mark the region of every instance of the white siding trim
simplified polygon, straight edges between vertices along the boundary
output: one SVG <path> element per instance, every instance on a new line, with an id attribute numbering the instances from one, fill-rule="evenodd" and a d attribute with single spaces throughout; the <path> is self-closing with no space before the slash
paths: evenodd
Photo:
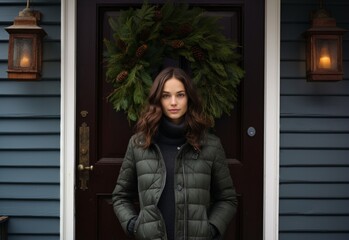
<path id="1" fill-rule="evenodd" d="M 264 174 L 264 240 L 278 240 L 279 173 L 279 106 L 280 102 L 279 95 L 280 43 L 280 0 L 266 0 L 265 15 L 265 113 L 265 117 Z M 75 178 L 75 111 L 76 54 L 76 0 L 62 0 L 61 29 L 62 42 L 61 69 L 61 174 L 60 235 L 60 240 L 75 240 L 75 200 L 74 196 Z"/>
<path id="2" fill-rule="evenodd" d="M 61 193 L 60 198 L 60 240 L 71 240 L 75 239 L 75 199 L 74 195 L 75 179 L 75 129 L 76 122 L 75 117 L 76 105 L 75 107 L 76 89 L 75 85 L 76 81 L 76 25 L 76 0 L 62 0 L 61 3 L 61 82 L 61 152 L 60 167 L 61 171 L 60 178 Z"/>
<path id="3" fill-rule="evenodd" d="M 265 120 L 265 124 L 264 128 L 265 133 L 264 148 L 264 190 L 264 240 L 278 240 L 278 231 L 279 221 L 278 217 L 279 213 L 279 138 L 280 96 L 280 0 L 266 0 L 265 11 Z"/>

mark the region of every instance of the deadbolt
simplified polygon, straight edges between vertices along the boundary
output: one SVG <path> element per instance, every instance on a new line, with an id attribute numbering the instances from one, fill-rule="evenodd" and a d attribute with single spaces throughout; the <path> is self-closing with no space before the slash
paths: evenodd
<path id="1" fill-rule="evenodd" d="M 81 116 L 84 118 L 88 115 L 88 111 L 84 110 L 80 112 Z"/>
<path id="2" fill-rule="evenodd" d="M 247 132 L 248 136 L 253 137 L 255 136 L 256 132 L 255 128 L 253 127 L 249 127 L 247 130 Z"/>

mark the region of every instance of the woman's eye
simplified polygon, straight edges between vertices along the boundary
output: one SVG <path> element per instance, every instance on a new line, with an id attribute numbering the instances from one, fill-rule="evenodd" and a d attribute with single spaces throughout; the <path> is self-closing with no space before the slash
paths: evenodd
<path id="1" fill-rule="evenodd" d="M 164 99 L 169 98 L 169 95 L 167 94 L 163 94 L 162 97 Z"/>
<path id="2" fill-rule="evenodd" d="M 178 97 L 182 97 L 180 98 L 185 97 L 185 94 L 184 93 L 180 93 L 179 92 Z"/>

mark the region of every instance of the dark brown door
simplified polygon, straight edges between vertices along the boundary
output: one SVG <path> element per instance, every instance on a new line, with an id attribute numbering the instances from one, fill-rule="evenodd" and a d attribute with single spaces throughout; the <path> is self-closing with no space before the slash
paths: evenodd
<path id="1" fill-rule="evenodd" d="M 107 19 L 122 9 L 139 6 L 143 1 L 135 0 L 114 1 L 110 0 L 78 0 L 77 43 L 77 106 L 76 120 L 77 124 L 76 175 L 76 240 L 96 240 L 127 239 L 113 213 L 110 196 L 115 184 L 128 141 L 132 133 L 132 127 L 128 123 L 123 112 L 115 112 L 106 100 L 110 87 L 105 80 L 102 57 L 104 37 L 110 37 L 110 31 Z M 221 139 L 228 158 L 232 176 L 239 195 L 239 202 L 238 213 L 232 222 L 225 239 L 234 240 L 262 240 L 263 234 L 263 123 L 264 106 L 263 102 L 264 90 L 264 0 L 199 0 L 186 1 L 204 8 L 212 14 L 222 16 L 220 22 L 224 28 L 224 32 L 227 36 L 236 40 L 242 45 L 241 52 L 243 56 L 242 65 L 246 72 L 245 77 L 240 86 L 238 103 L 230 116 L 224 116 L 216 122 L 215 131 Z M 93 170 L 88 169 L 82 170 L 78 167 L 80 159 L 85 162 L 85 167 L 93 166 Z M 80 177 L 88 178 L 86 185 L 87 189 L 82 189 Z"/>

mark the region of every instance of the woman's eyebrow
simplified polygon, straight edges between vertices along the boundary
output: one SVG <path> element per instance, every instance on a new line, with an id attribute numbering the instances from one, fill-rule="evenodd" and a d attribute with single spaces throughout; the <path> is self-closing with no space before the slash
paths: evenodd
<path id="1" fill-rule="evenodd" d="M 187 91 L 183 90 L 179 90 L 181 91 L 177 91 L 176 93 L 180 93 L 184 92 L 185 93 Z M 168 91 L 164 91 L 163 89 L 162 93 L 171 93 Z"/>

